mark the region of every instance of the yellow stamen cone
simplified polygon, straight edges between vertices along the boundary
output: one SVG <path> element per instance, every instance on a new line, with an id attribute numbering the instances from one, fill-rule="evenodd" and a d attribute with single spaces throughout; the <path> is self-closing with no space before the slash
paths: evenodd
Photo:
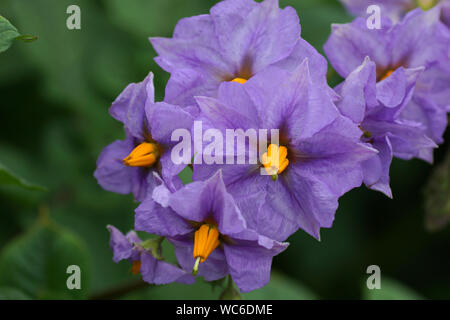
<path id="1" fill-rule="evenodd" d="M 194 233 L 194 243 L 193 258 L 197 260 L 194 266 L 193 272 L 194 276 L 197 272 L 199 263 L 203 263 L 214 250 L 220 244 L 219 237 L 219 233 L 218 228 L 214 226 L 209 224 L 204 224 Z"/>
<path id="2" fill-rule="evenodd" d="M 267 152 L 263 154 L 262 158 L 263 164 L 267 173 L 273 177 L 271 178 L 275 181 L 277 179 L 277 175 L 282 173 L 287 167 L 289 163 L 287 156 L 288 155 L 287 148 L 283 146 L 279 147 L 273 143 L 268 146 Z"/>
<path id="3" fill-rule="evenodd" d="M 132 267 L 131 271 L 133 275 L 136 275 L 140 273 L 141 265 L 141 261 L 139 260 L 135 260 L 134 262 L 133 260 Z"/>
<path id="4" fill-rule="evenodd" d="M 157 144 L 147 142 L 143 142 L 133 149 L 133 150 L 124 160 L 123 158 L 123 162 L 126 166 L 137 167 L 148 167 L 153 166 L 159 156 L 159 149 Z"/>
<path id="5" fill-rule="evenodd" d="M 236 82 L 242 84 L 243 84 L 248 81 L 247 80 L 247 79 L 242 78 L 238 77 L 230 81 L 232 82 Z"/>
<path id="6" fill-rule="evenodd" d="M 436 5 L 437 1 L 435 0 L 417 0 L 417 5 L 425 11 L 430 9 Z"/>
<path id="7" fill-rule="evenodd" d="M 384 80 L 390 76 L 394 71 L 395 70 L 390 69 L 392 70 L 388 70 L 381 78 L 380 81 Z"/>

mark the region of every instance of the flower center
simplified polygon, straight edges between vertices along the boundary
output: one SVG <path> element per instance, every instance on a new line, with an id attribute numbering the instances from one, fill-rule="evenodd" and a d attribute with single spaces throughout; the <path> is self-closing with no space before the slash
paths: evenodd
<path id="1" fill-rule="evenodd" d="M 248 79 L 237 77 L 232 80 L 230 81 L 233 82 L 237 82 L 241 84 L 243 84 L 248 81 Z"/>
<path id="2" fill-rule="evenodd" d="M 278 175 L 282 173 L 287 167 L 290 161 L 287 158 L 287 154 L 288 154 L 286 146 L 280 146 L 271 143 L 268 147 L 267 152 L 263 154 L 262 159 L 263 164 L 266 171 L 271 176 L 274 181 L 276 180 Z"/>
<path id="3" fill-rule="evenodd" d="M 389 70 L 381 77 L 379 81 L 385 80 L 387 78 L 396 70 L 391 69 Z"/>
<path id="4" fill-rule="evenodd" d="M 416 0 L 418 6 L 424 10 L 428 10 L 435 6 L 438 1 L 436 0 Z"/>
<path id="5" fill-rule="evenodd" d="M 219 232 L 216 226 L 209 224 L 204 224 L 195 232 L 194 239 L 194 243 L 193 258 L 196 259 L 195 264 L 193 270 L 193 274 L 196 275 L 198 271 L 198 267 L 199 263 L 203 263 L 214 250 L 220 244 L 219 237 Z"/>
<path id="6" fill-rule="evenodd" d="M 123 162 L 126 166 L 137 167 L 151 167 L 157 160 L 160 154 L 158 145 L 155 143 L 143 142 L 133 149 L 133 150 L 124 160 L 123 158 Z"/>
<path id="7" fill-rule="evenodd" d="M 141 261 L 139 260 L 135 260 L 134 262 L 133 260 L 132 267 L 131 271 L 133 275 L 136 275 L 140 273 L 141 265 Z"/>

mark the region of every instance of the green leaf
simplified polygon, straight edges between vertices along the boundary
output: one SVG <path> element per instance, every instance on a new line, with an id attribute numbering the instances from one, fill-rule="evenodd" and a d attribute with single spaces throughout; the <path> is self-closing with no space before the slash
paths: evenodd
<path id="1" fill-rule="evenodd" d="M 20 177 L 19 177 L 10 171 L 10 170 L 0 163 L 0 185 L 15 185 L 25 189 L 45 191 L 46 189 L 45 187 L 39 186 L 31 183 Z"/>
<path id="2" fill-rule="evenodd" d="M 0 53 L 5 51 L 9 48 L 16 37 L 20 36 L 20 35 L 18 31 L 7 19 L 0 15 Z"/>
<path id="3" fill-rule="evenodd" d="M 37 36 L 29 35 L 22 35 L 17 37 L 14 39 L 26 42 L 32 42 L 37 40 L 38 38 Z"/>
<path id="4" fill-rule="evenodd" d="M 88 258 L 84 244 L 81 240 L 74 235 L 46 220 L 42 220 L 30 230 L 5 246 L 0 256 L 0 285 L 17 289 L 34 299 L 77 299 L 84 298 L 87 293 L 89 274 Z M 70 275 L 66 273 L 70 265 L 79 265 L 81 272 L 81 290 L 68 290 L 67 285 L 67 280 Z"/>
<path id="5" fill-rule="evenodd" d="M 314 294 L 297 281 L 289 278 L 281 274 L 276 272 L 272 272 L 270 282 L 264 287 L 260 289 L 247 293 L 242 293 L 243 299 L 252 300 L 307 300 L 316 299 L 316 295 Z"/>
<path id="6" fill-rule="evenodd" d="M 430 231 L 437 231 L 445 227 L 450 222 L 450 151 L 448 151 L 445 160 L 438 166 L 434 170 L 428 181 L 425 190 L 425 220 L 426 228 Z"/>
<path id="7" fill-rule="evenodd" d="M 31 298 L 21 291 L 15 288 L 7 287 L 0 287 L 0 301 L 5 300 L 30 300 Z"/>
<path id="8" fill-rule="evenodd" d="M 393 279 L 382 277 L 381 280 L 381 289 L 369 289 L 364 284 L 363 299 L 368 300 L 420 300 L 425 299 L 413 290 Z"/>
<path id="9" fill-rule="evenodd" d="M 193 171 L 191 167 L 190 166 L 186 166 L 178 175 L 184 185 L 185 185 L 192 182 Z"/>
<path id="10" fill-rule="evenodd" d="M 159 238 L 154 238 L 143 241 L 143 242 L 139 244 L 150 253 L 157 259 L 159 260 L 163 260 L 161 244 L 164 239 L 164 237 L 157 237 Z"/>

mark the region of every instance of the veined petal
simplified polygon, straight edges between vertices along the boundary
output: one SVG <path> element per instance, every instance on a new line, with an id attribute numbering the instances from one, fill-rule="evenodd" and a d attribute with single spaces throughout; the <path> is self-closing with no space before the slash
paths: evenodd
<path id="1" fill-rule="evenodd" d="M 117 120 L 123 123 L 127 131 L 131 133 L 136 138 L 143 140 L 146 134 L 145 129 L 147 122 L 145 115 L 145 105 L 148 103 L 154 103 L 153 73 L 150 72 L 143 82 L 137 83 L 133 83 L 127 86 L 125 89 L 117 98 L 113 103 L 109 111 L 112 116 Z"/>
<path id="2" fill-rule="evenodd" d="M 273 256 L 278 254 L 287 248 L 288 244 L 286 243 L 279 243 L 264 237 L 267 241 L 261 240 L 267 245 L 269 241 L 272 244 L 270 248 L 265 247 L 254 244 L 248 243 L 245 245 L 224 245 L 224 250 L 230 273 L 233 279 L 233 280 L 242 292 L 248 292 L 262 287 L 268 283 L 270 279 L 270 273 Z"/>
<path id="3" fill-rule="evenodd" d="M 140 272 L 144 281 L 151 284 L 155 284 L 159 285 L 172 283 L 173 282 L 177 282 L 187 284 L 191 284 L 195 282 L 195 278 L 191 274 L 184 270 L 180 268 L 168 263 L 164 261 L 159 261 L 150 254 L 145 252 L 143 252 L 141 256 L 141 265 Z"/>

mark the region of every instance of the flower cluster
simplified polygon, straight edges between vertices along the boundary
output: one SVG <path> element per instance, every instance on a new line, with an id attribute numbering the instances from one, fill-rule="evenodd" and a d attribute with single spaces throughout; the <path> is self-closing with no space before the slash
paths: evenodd
<path id="1" fill-rule="evenodd" d="M 398 22 L 384 17 L 381 30 L 369 30 L 361 17 L 351 23 L 334 26 L 324 49 L 332 65 L 345 80 L 333 89 L 328 86 L 326 76 L 328 67 L 326 59 L 301 37 L 299 18 L 292 7 L 280 9 L 277 0 L 266 0 L 260 3 L 249 0 L 225 0 L 215 5 L 208 14 L 183 19 L 178 22 L 172 38 L 150 38 L 158 55 L 154 60 L 170 74 L 163 102 L 155 102 L 152 72 L 142 83 L 130 84 L 113 103 L 109 113 L 124 124 L 126 139 L 115 142 L 105 148 L 98 159 L 95 176 L 101 186 L 107 190 L 123 194 L 132 193 L 140 205 L 136 208 L 134 230 L 159 236 L 141 242 L 133 230 L 126 235 L 109 225 L 114 261 L 129 259 L 133 273 L 140 273 L 145 281 L 156 284 L 173 282 L 192 283 L 197 275 L 210 282 L 230 275 L 241 291 L 247 292 L 268 284 L 273 257 L 286 249 L 288 237 L 300 229 L 320 240 L 320 229 L 332 226 L 339 198 L 348 191 L 363 184 L 392 198 L 389 182 L 389 169 L 393 156 L 404 159 L 417 158 L 432 162 L 434 149 L 442 142 L 450 104 L 450 30 L 443 22 L 444 3 L 428 11 L 416 8 Z M 183 185 L 178 175 L 187 165 L 173 158 L 180 150 L 178 130 L 183 129 L 195 135 L 200 121 L 201 136 L 210 142 L 204 150 L 189 134 L 188 147 L 182 148 L 193 172 L 193 182 Z M 244 141 L 245 151 L 218 143 L 218 138 L 227 135 L 230 129 L 236 132 L 235 141 Z M 175 249 L 177 264 L 167 263 L 161 254 L 160 244 L 165 238 Z M 270 141 L 257 139 L 249 134 L 252 130 L 266 132 Z M 354 13 L 365 1 L 345 1 Z M 201 156 L 208 148 L 214 161 L 202 161 Z"/>

